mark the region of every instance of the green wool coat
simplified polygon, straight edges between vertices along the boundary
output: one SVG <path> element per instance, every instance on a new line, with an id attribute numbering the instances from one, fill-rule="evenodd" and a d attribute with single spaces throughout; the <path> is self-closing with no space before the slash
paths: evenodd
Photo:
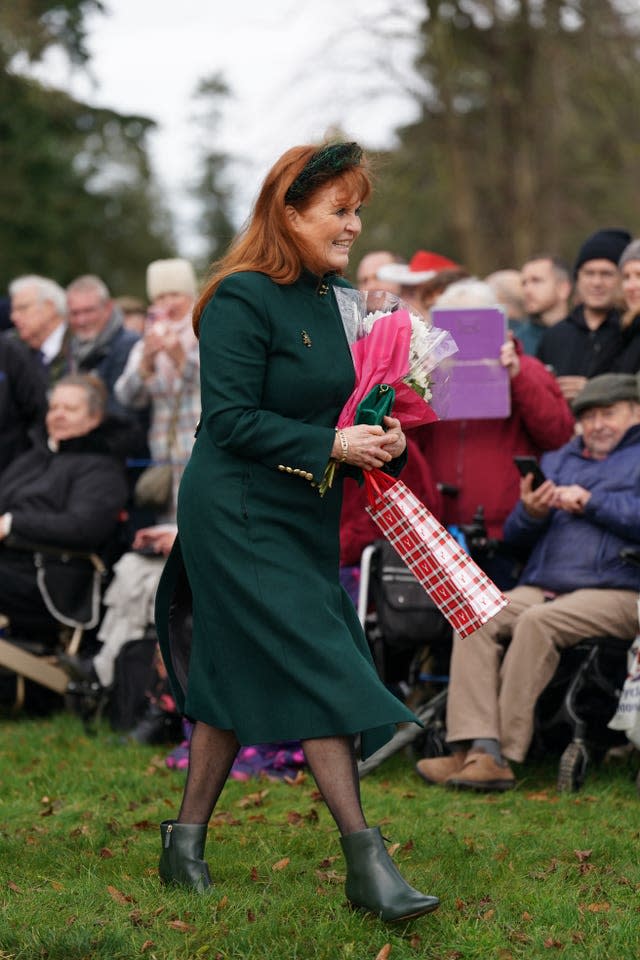
<path id="1" fill-rule="evenodd" d="M 178 539 L 164 571 L 157 598 L 157 626 L 164 657 L 179 707 L 186 715 L 222 729 L 233 729 L 242 744 L 360 733 L 362 754 L 369 755 L 392 735 L 395 723 L 416 719 L 380 682 L 353 605 L 339 583 L 339 527 L 343 471 L 339 470 L 332 489 L 322 498 L 317 488 L 331 454 L 336 420 L 354 385 L 354 368 L 331 284 L 348 285 L 338 277 L 319 278 L 306 273 L 292 285 L 278 285 L 261 273 L 245 272 L 225 278 L 202 314 L 200 332 L 202 419 L 190 460 L 184 473 L 178 497 Z"/>

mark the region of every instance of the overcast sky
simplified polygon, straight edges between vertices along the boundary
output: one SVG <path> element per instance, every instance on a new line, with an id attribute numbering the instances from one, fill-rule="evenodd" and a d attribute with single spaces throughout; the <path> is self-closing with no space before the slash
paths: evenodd
<path id="1" fill-rule="evenodd" d="M 182 253 L 196 253 L 197 237 L 193 228 L 193 209 L 184 194 L 194 167 L 196 145 L 193 94 L 199 80 L 220 71 L 232 92 L 214 145 L 233 156 L 230 175 L 236 190 L 236 221 L 244 219 L 264 173 L 280 153 L 292 144 L 318 140 L 335 124 L 370 147 L 390 146 L 394 127 L 410 121 L 415 115 L 406 86 L 412 82 L 413 42 L 397 35 L 417 28 L 424 0 L 226 0 L 106 0 L 110 15 L 91 17 L 89 43 L 94 84 L 79 74 L 72 74 L 61 58 L 51 57 L 37 73 L 39 79 L 63 86 L 88 102 L 111 107 L 123 113 L 139 113 L 157 120 L 160 129 L 152 141 L 154 164 L 177 222 Z M 393 16 L 393 7 L 403 12 Z"/>

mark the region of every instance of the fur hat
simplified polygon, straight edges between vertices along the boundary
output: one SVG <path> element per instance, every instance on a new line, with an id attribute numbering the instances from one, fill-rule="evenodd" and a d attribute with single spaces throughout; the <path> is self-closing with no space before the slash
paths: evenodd
<path id="1" fill-rule="evenodd" d="M 602 229 L 591 235 L 581 246 L 574 265 L 574 277 L 582 265 L 588 261 L 598 259 L 603 259 L 611 261 L 617 266 L 623 252 L 632 239 L 630 234 L 626 231 L 621 229 Z"/>
<path id="2" fill-rule="evenodd" d="M 620 401 L 631 401 L 640 402 L 640 397 L 638 387 L 638 379 L 635 374 L 625 374 L 607 373 L 590 379 L 574 399 L 571 405 L 573 413 L 577 416 L 589 408 L 610 406 Z"/>
<path id="3" fill-rule="evenodd" d="M 640 239 L 636 239 L 627 245 L 620 258 L 618 265 L 620 269 L 628 262 L 634 260 L 640 260 Z"/>
<path id="4" fill-rule="evenodd" d="M 458 264 L 446 257 L 432 252 L 421 250 L 415 253 L 408 264 L 402 264 L 396 263 L 386 264 L 378 269 L 377 274 L 379 279 L 396 283 L 407 286 L 416 286 L 427 282 L 432 279 L 439 273 L 444 271 L 461 269 Z"/>
<path id="5" fill-rule="evenodd" d="M 170 293 L 181 293 L 195 298 L 197 291 L 197 284 L 193 267 L 189 261 L 179 258 L 152 261 L 147 268 L 146 279 L 147 295 L 151 302 L 163 294 Z"/>

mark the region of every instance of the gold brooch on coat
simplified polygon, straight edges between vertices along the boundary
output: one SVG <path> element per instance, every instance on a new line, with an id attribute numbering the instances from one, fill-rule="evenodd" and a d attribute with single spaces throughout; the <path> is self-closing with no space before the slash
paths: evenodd
<path id="1" fill-rule="evenodd" d="M 301 333 L 302 341 L 303 345 L 309 348 L 312 346 L 312 341 L 309 335 L 306 330 L 302 330 Z"/>

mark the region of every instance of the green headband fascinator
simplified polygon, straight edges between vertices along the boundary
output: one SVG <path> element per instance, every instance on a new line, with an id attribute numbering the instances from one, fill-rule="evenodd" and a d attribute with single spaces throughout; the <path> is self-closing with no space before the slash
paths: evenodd
<path id="1" fill-rule="evenodd" d="M 325 146 L 311 156 L 301 171 L 289 187 L 285 195 L 285 204 L 295 204 L 302 200 L 318 187 L 347 169 L 357 166 L 361 163 L 363 152 L 362 148 L 355 142 L 335 142 Z"/>

